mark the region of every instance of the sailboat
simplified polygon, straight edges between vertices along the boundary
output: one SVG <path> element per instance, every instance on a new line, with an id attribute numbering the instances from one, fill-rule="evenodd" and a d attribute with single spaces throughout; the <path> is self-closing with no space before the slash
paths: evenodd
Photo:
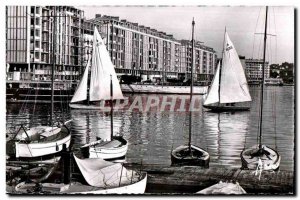
<path id="1" fill-rule="evenodd" d="M 277 151 L 267 146 L 262 144 L 262 124 L 263 102 L 264 87 L 265 71 L 265 63 L 266 57 L 265 59 L 266 53 L 267 31 L 268 6 L 266 8 L 265 28 L 264 35 L 264 45 L 263 60 L 262 77 L 261 86 L 260 107 L 260 119 L 259 140 L 259 144 L 249 148 L 242 151 L 240 155 L 242 163 L 242 168 L 247 169 L 252 169 L 254 170 L 259 168 L 261 170 L 277 170 L 279 167 L 281 159 L 281 157 Z"/>
<path id="2" fill-rule="evenodd" d="M 67 126 L 71 120 L 61 123 L 54 125 L 53 121 L 54 103 L 54 80 L 55 58 L 55 42 L 53 42 L 53 52 L 52 56 L 53 64 L 51 71 L 52 78 L 51 79 L 51 104 L 50 121 L 50 125 L 46 126 L 36 126 L 29 129 L 22 125 L 16 133 L 12 140 L 7 142 L 8 148 L 12 148 L 14 151 L 13 153 L 16 158 L 33 158 L 55 154 L 61 151 L 64 144 L 65 144 L 69 147 L 71 139 L 71 134 L 69 129 Z M 53 34 L 53 41 L 55 41 L 55 34 Z"/>
<path id="3" fill-rule="evenodd" d="M 113 63 L 111 61 L 109 54 L 103 41 L 96 27 L 94 29 L 92 56 L 90 59 L 89 59 L 83 75 L 81 80 L 73 96 L 69 105 L 71 108 L 80 109 L 96 109 L 100 110 L 104 105 L 105 101 L 113 99 L 114 100 L 123 100 L 124 98 L 120 86 L 119 81 L 116 74 Z M 113 84 L 113 93 L 111 98 L 110 89 L 110 80 Z M 89 68 L 90 70 L 90 75 L 89 94 L 88 92 Z M 87 104 L 76 102 L 82 102 L 87 100 Z"/>
<path id="4" fill-rule="evenodd" d="M 121 163 L 114 163 L 106 161 L 100 158 L 91 158 L 81 159 L 77 157 L 73 154 L 73 160 L 79 169 L 79 175 L 84 178 L 84 182 L 80 181 L 74 181 L 70 183 L 69 180 L 62 183 L 54 183 L 44 182 L 39 184 L 22 182 L 15 186 L 15 190 L 17 193 L 28 194 L 42 193 L 53 194 L 142 194 L 145 192 L 147 180 L 147 173 L 134 170 L 130 170 L 125 168 Z"/>
<path id="5" fill-rule="evenodd" d="M 229 111 L 242 111 L 249 110 L 251 106 L 243 102 L 251 102 L 251 97 L 249 92 L 249 88 L 247 82 L 243 68 L 236 50 L 225 29 L 224 41 L 222 59 L 222 66 L 219 61 L 217 68 L 213 81 L 203 105 L 204 108 L 208 108 L 212 111 L 218 112 Z"/>
<path id="6" fill-rule="evenodd" d="M 190 165 L 203 166 L 208 167 L 210 158 L 209 153 L 204 150 L 201 148 L 191 144 L 192 124 L 192 111 L 190 111 L 189 114 L 189 141 L 188 145 L 183 145 L 178 147 L 171 152 L 171 161 L 172 165 Z M 193 92 L 193 75 L 194 55 L 194 27 L 195 23 L 193 18 L 192 25 L 192 55 L 191 76 L 190 97 L 190 103 L 192 102 Z"/>
<path id="7" fill-rule="evenodd" d="M 108 52 L 100 35 L 96 27 L 94 30 L 93 47 L 92 60 L 90 60 L 89 60 L 82 79 L 71 101 L 70 108 L 89 109 L 100 109 L 100 105 L 94 105 L 72 104 L 72 102 L 76 102 L 88 99 L 87 97 L 88 69 L 91 61 L 92 61 L 91 68 L 91 76 L 89 92 L 89 101 L 101 101 L 103 102 L 109 100 L 110 102 L 111 128 L 110 139 L 106 141 L 101 139 L 98 140 L 85 145 L 81 148 L 83 152 L 84 151 L 88 151 L 89 155 L 89 158 L 100 158 L 109 160 L 123 157 L 126 155 L 128 147 L 128 143 L 126 139 L 121 136 L 117 136 L 113 135 L 113 100 L 120 99 L 124 99 L 113 65 L 110 59 Z"/>

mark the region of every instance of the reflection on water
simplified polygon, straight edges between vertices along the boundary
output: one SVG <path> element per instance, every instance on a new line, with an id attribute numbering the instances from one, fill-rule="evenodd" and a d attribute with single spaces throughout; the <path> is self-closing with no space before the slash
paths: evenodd
<path id="1" fill-rule="evenodd" d="M 172 149 L 180 145 L 188 143 L 189 119 L 189 112 L 176 112 L 168 110 L 163 111 L 157 110 L 146 112 L 118 110 L 114 112 L 114 134 L 121 134 L 128 140 L 129 144 L 128 152 L 126 158 L 127 162 L 167 165 L 171 165 L 170 156 Z M 199 110 L 192 113 L 192 119 L 193 123 L 192 130 L 192 144 L 202 147 L 209 152 L 211 157 L 210 166 L 235 167 L 241 167 L 240 154 L 244 147 L 249 147 L 257 143 L 259 112 L 259 99 L 260 91 L 258 87 L 254 87 L 250 89 L 253 100 L 250 112 L 220 113 L 213 113 L 205 111 L 200 105 Z M 294 164 L 294 98 L 293 87 L 266 87 L 263 119 L 263 143 L 276 148 L 282 157 L 281 165 L 280 169 L 287 170 L 293 170 Z M 79 153 L 79 147 L 89 142 L 94 141 L 98 137 L 105 139 L 110 133 L 110 114 L 104 112 L 88 110 L 72 110 L 67 113 L 72 119 L 72 133 L 73 149 L 75 153 Z M 23 113 L 27 122 L 44 123 L 47 119 L 49 106 L 37 105 L 34 116 L 32 113 L 32 107 Z M 8 105 L 7 112 L 7 126 L 12 122 L 19 110 L 19 105 Z M 63 112 L 58 112 L 60 108 L 56 108 L 57 117 L 61 116 Z M 131 103 L 136 96 L 129 96 L 129 100 Z M 202 95 L 198 103 L 201 105 L 203 101 Z M 165 96 L 163 95 L 156 95 L 161 99 Z"/>

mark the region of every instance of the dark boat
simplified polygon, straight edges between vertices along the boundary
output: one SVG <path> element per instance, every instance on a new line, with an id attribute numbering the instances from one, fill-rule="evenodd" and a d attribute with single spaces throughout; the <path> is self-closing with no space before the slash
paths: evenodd
<path id="1" fill-rule="evenodd" d="M 195 146 L 191 144 L 192 124 L 192 113 L 190 110 L 189 115 L 189 141 L 188 145 L 183 145 L 176 148 L 171 152 L 171 163 L 173 166 L 178 165 L 186 165 L 199 166 L 208 167 L 210 158 L 209 154 L 204 150 L 199 147 Z M 192 59 L 193 61 L 194 43 L 194 27 L 195 23 L 193 19 L 192 26 Z M 190 92 L 190 103 L 191 103 L 193 95 L 193 78 L 191 79 Z M 193 63 L 192 61 L 191 72 L 191 77 L 193 77 Z"/>

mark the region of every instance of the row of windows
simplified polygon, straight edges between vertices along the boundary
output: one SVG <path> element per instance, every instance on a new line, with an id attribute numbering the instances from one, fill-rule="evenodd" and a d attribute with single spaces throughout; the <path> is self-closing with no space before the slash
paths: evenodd
<path id="1" fill-rule="evenodd" d="M 26 52 L 27 48 L 27 40 L 16 40 L 12 39 L 14 40 L 7 40 L 7 50 L 25 50 Z"/>
<path id="2" fill-rule="evenodd" d="M 27 7 L 25 6 L 8 6 L 6 7 L 7 13 L 7 15 L 10 16 L 25 16 L 29 14 L 27 11 Z"/>
<path id="3" fill-rule="evenodd" d="M 7 17 L 7 28 L 26 28 L 27 26 L 27 16 L 23 16 L 25 17 Z"/>
<path id="4" fill-rule="evenodd" d="M 20 28 L 16 29 L 14 28 L 11 28 L 7 29 L 7 39 L 26 39 L 27 37 L 27 29 L 25 28 Z"/>
<path id="5" fill-rule="evenodd" d="M 26 55 L 27 55 L 26 51 L 7 51 L 7 62 L 26 62 Z"/>

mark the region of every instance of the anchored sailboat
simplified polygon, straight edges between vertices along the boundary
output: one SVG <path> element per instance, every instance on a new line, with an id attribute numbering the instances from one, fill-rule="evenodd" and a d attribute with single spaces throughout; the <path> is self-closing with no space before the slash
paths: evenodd
<path id="1" fill-rule="evenodd" d="M 190 110 L 189 125 L 189 141 L 188 145 L 183 145 L 178 147 L 171 152 L 171 159 L 172 165 L 190 165 L 203 166 L 208 167 L 210 158 L 208 153 L 206 151 L 199 147 L 195 146 L 191 144 L 192 124 L 192 113 Z M 195 23 L 193 19 L 192 24 L 192 58 L 191 73 L 191 77 L 190 98 L 190 103 L 192 102 L 193 92 L 193 75 L 194 55 L 194 27 Z"/>
<path id="2" fill-rule="evenodd" d="M 249 169 L 254 169 L 252 170 L 259 168 L 263 170 L 275 170 L 279 168 L 281 158 L 278 152 L 275 150 L 267 146 L 262 144 L 262 124 L 263 102 L 264 87 L 265 71 L 265 59 L 266 53 L 267 31 L 267 25 L 268 11 L 268 7 L 266 7 L 265 31 L 264 34 L 264 43 L 263 62 L 262 77 L 261 86 L 260 107 L 260 119 L 259 140 L 259 144 L 247 149 L 243 150 L 240 155 L 241 157 L 242 164 L 242 168 Z"/>
<path id="3" fill-rule="evenodd" d="M 113 84 L 113 90 L 112 99 L 115 100 L 120 99 L 120 100 L 124 99 L 116 73 L 108 52 L 104 43 L 96 27 L 95 26 L 93 41 L 92 58 L 90 58 L 88 62 L 83 76 L 77 88 L 69 105 L 71 108 L 80 109 L 101 109 L 101 105 L 95 105 L 95 103 L 105 102 L 107 100 L 111 100 L 110 89 L 110 80 Z M 89 68 L 90 70 L 90 77 L 89 94 L 88 91 L 88 82 Z M 87 100 L 87 104 L 80 103 L 82 104 L 76 103 Z"/>
<path id="4" fill-rule="evenodd" d="M 249 110 L 251 106 L 242 104 L 241 102 L 251 102 L 251 98 L 247 82 L 243 68 L 238 55 L 232 42 L 229 37 L 229 36 L 225 29 L 224 43 L 223 50 L 222 63 L 222 67 L 219 61 L 213 81 L 207 96 L 203 105 L 203 107 L 210 109 L 217 112 L 228 111 L 238 111 Z"/>
<path id="5" fill-rule="evenodd" d="M 88 151 L 89 158 L 100 158 L 109 160 L 124 157 L 126 154 L 128 147 L 128 143 L 126 139 L 121 136 L 114 136 L 113 133 L 113 100 L 120 99 L 124 99 L 114 68 L 109 56 L 108 52 L 100 35 L 96 27 L 94 30 L 93 47 L 92 60 L 89 60 L 82 79 L 70 103 L 86 100 L 87 98 L 88 69 L 91 64 L 91 75 L 89 93 L 89 101 L 100 101 L 104 102 L 109 100 L 110 102 L 111 127 L 110 138 L 109 140 L 98 140 L 85 145 L 82 148 L 83 151 Z M 70 108 L 87 109 L 99 109 L 102 108 L 98 105 L 91 104 L 86 105 L 82 104 L 70 104 Z"/>

